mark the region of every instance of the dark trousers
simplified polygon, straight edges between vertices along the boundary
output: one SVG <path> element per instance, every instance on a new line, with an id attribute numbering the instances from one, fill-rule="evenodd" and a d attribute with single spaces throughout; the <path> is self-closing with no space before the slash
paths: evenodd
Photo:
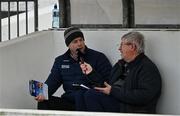
<path id="1" fill-rule="evenodd" d="M 84 95 L 85 94 L 87 90 L 86 89 L 84 90 L 80 90 L 76 91 L 75 100 L 75 107 L 76 111 L 86 111 L 86 106 L 85 102 Z"/>
<path id="2" fill-rule="evenodd" d="M 107 95 L 92 89 L 91 89 L 87 91 L 84 95 L 85 102 L 87 110 L 88 111 L 104 112 L 120 112 L 120 102 L 111 96 L 109 95 Z"/>
<path id="3" fill-rule="evenodd" d="M 74 111 L 75 109 L 75 104 L 71 102 L 64 98 L 56 97 L 52 96 L 48 99 L 50 100 L 46 100 L 42 102 L 38 102 L 38 109 L 43 110 L 61 110 L 70 111 Z"/>

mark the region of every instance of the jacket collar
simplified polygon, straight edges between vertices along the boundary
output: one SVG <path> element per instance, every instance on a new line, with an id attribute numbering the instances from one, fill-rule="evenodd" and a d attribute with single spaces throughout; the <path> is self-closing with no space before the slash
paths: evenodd
<path id="1" fill-rule="evenodd" d="M 69 49 L 65 52 L 64 56 L 65 54 L 65 57 L 70 58 L 72 58 L 73 59 L 70 54 L 70 49 Z M 88 52 L 89 48 L 86 46 L 85 45 L 85 50 L 83 54 L 84 57 Z"/>
<path id="2" fill-rule="evenodd" d="M 128 68 L 130 68 L 135 66 L 141 62 L 141 60 L 146 56 L 144 55 L 146 54 L 142 53 L 140 54 L 132 61 L 128 63 L 127 64 Z"/>

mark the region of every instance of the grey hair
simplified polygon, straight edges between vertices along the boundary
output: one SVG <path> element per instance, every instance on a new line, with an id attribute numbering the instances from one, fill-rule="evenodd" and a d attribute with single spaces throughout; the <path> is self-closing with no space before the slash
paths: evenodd
<path id="1" fill-rule="evenodd" d="M 144 53 L 145 46 L 144 41 L 144 36 L 139 32 L 131 31 L 133 32 L 130 32 L 122 36 L 121 40 L 125 40 L 130 43 L 135 44 L 137 48 L 137 52 L 140 53 Z"/>

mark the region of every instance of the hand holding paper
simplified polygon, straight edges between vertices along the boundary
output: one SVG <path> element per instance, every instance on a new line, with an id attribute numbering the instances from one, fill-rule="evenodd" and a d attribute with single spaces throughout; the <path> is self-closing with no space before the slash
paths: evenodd
<path id="1" fill-rule="evenodd" d="M 109 95 L 111 91 L 111 85 L 110 85 L 106 82 L 104 82 L 105 87 L 97 87 L 93 88 L 105 94 Z"/>

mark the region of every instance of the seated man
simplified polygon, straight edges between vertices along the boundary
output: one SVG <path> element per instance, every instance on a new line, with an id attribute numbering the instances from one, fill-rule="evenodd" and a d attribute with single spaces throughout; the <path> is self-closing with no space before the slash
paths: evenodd
<path id="1" fill-rule="evenodd" d="M 122 59 L 117 62 L 112 69 L 109 84 L 106 81 L 104 84 L 105 87 L 95 87 L 95 89 L 91 89 L 87 91 L 84 95 L 85 102 L 87 111 L 96 111 L 115 112 L 138 113 L 156 113 L 156 105 L 161 92 L 161 76 L 156 66 L 144 53 L 144 38 L 142 34 L 138 32 L 130 32 L 126 34 L 121 38 L 121 43 L 119 49 L 121 53 Z M 89 78 L 98 77 L 98 76 L 91 65 L 87 63 L 83 63 L 85 64 L 81 64 L 81 68 L 84 74 L 86 74 Z"/>
<path id="2" fill-rule="evenodd" d="M 107 77 L 110 73 L 110 71 L 112 67 L 109 61 L 106 56 L 102 53 L 91 49 L 87 47 L 86 46 L 84 40 L 84 36 L 82 32 L 79 28 L 73 27 L 71 27 L 66 30 L 65 30 L 64 34 L 65 42 L 69 49 L 64 54 L 59 56 L 56 58 L 50 74 L 48 78 L 45 83 L 49 86 L 48 87 L 49 100 L 44 100 L 44 96 L 40 95 L 35 98 L 38 102 L 38 109 L 55 110 L 84 110 L 82 106 L 83 102 L 83 93 L 88 90 L 87 89 L 74 87 L 74 85 L 84 84 L 85 85 L 89 87 L 91 87 L 98 84 L 101 85 L 106 80 L 108 80 L 104 77 Z M 89 78 L 81 72 L 80 63 L 79 65 L 80 59 L 83 63 L 82 59 L 83 60 L 91 65 L 98 75 L 101 75 L 101 77 Z M 65 92 L 61 97 L 56 97 L 52 96 L 55 92 L 62 84 Z"/>

